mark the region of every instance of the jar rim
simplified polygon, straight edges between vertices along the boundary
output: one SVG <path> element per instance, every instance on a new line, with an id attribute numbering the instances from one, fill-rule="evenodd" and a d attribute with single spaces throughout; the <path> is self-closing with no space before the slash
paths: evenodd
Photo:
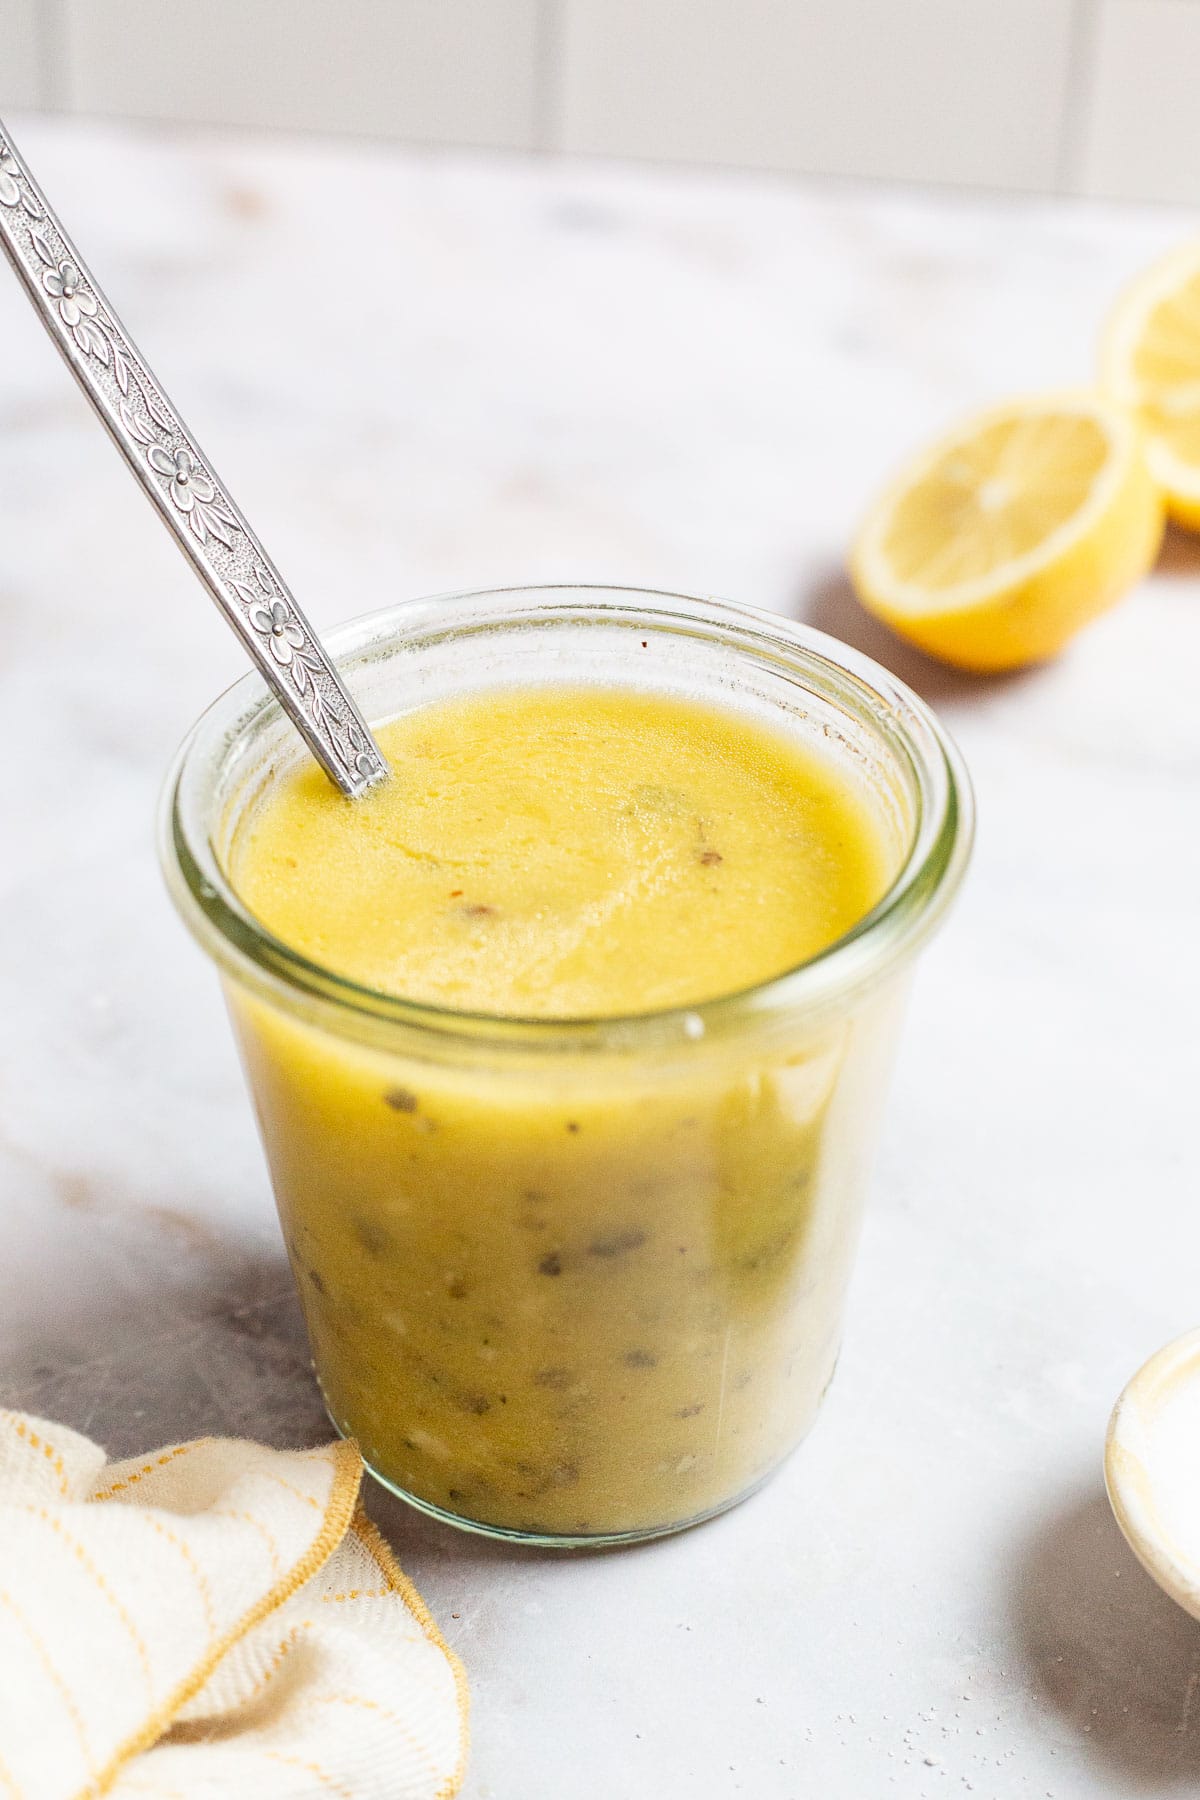
<path id="1" fill-rule="evenodd" d="M 276 936 L 245 906 L 222 867 L 200 796 L 205 771 L 220 770 L 252 733 L 282 716 L 279 704 L 257 672 L 246 673 L 207 708 L 185 739 L 166 779 L 160 813 L 160 855 L 170 895 L 193 936 L 224 972 L 278 1002 L 308 1005 L 333 1026 L 375 1036 L 396 1029 L 503 1050 L 602 1049 L 706 1039 L 759 1020 L 820 1013 L 910 959 L 936 927 L 960 885 L 970 854 L 975 814 L 969 778 L 954 742 L 924 702 L 881 665 L 832 636 L 774 613 L 731 602 L 628 586 L 564 582 L 457 592 L 404 601 L 346 622 L 325 636 L 326 646 L 340 666 L 420 631 L 422 642 L 455 634 L 454 607 L 485 607 L 491 624 L 541 622 L 553 613 L 569 621 L 615 620 L 635 608 L 644 621 L 787 659 L 903 757 L 914 779 L 917 805 L 911 840 L 895 878 L 875 906 L 834 942 L 801 963 L 735 992 L 665 1009 L 585 1018 L 521 1017 L 459 1010 L 384 993 L 326 968 Z"/>

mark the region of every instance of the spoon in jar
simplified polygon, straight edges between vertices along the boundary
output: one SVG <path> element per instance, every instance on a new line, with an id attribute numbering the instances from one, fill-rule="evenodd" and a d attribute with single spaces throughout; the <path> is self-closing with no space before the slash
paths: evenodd
<path id="1" fill-rule="evenodd" d="M 48 332 L 140 484 L 327 775 L 349 798 L 357 797 L 389 775 L 388 766 L 341 677 L 264 548 L 188 432 L 61 225 L 0 120 L 0 243 Z"/>

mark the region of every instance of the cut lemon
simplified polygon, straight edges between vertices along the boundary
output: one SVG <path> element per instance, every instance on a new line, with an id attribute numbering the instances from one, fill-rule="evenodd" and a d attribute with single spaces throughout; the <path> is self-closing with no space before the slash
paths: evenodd
<path id="1" fill-rule="evenodd" d="M 947 662 L 976 671 L 1008 670 L 1051 657 L 1085 624 L 1120 598 L 1152 565 L 1163 531 L 1163 500 L 1147 466 L 1138 425 L 1124 410 L 1088 393 L 1018 400 L 968 420 L 910 463 L 873 506 L 860 530 L 851 555 L 851 576 L 862 603 L 900 635 Z"/>
<path id="2" fill-rule="evenodd" d="M 1166 494 L 1168 511 L 1182 524 L 1200 530 L 1200 242 L 1192 242 L 1150 269 L 1120 297 L 1102 339 L 1101 367 L 1104 389 L 1114 400 L 1136 412 L 1144 427 L 1150 469 Z"/>

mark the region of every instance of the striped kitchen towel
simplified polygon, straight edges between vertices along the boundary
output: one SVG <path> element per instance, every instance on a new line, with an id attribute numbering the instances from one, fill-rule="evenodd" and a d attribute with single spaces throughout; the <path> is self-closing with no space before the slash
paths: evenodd
<path id="1" fill-rule="evenodd" d="M 261 1800 L 449 1800 L 461 1783 L 467 1744 L 466 1684 L 460 1664 L 357 1501 L 363 1467 L 353 1445 L 341 1443 L 306 1452 L 281 1452 L 241 1440 L 201 1439 L 114 1464 L 85 1436 L 39 1419 L 0 1410 L 0 1800 L 208 1800 L 242 1794 Z"/>

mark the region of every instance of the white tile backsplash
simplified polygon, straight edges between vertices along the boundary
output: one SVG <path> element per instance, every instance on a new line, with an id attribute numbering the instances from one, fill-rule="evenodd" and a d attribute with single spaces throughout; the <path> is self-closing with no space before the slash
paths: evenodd
<path id="1" fill-rule="evenodd" d="M 407 140 L 528 148 L 534 141 L 541 0 L 202 0 L 65 0 L 65 94 L 75 111 L 385 135 Z"/>
<path id="2" fill-rule="evenodd" d="M 562 33 L 561 143 L 575 151 L 1036 189 L 1056 185 L 1066 98 L 1072 18 L 1071 0 L 560 0 L 565 9 Z"/>
<path id="3" fill-rule="evenodd" d="M 1100 0 L 1075 183 L 1079 192 L 1095 196 L 1176 201 L 1200 205 L 1200 4 L 1195 0 Z"/>
<path id="4" fill-rule="evenodd" d="M 44 104 L 39 33 L 38 0 L 0 0 L 0 110 L 30 108 Z"/>
<path id="5" fill-rule="evenodd" d="M 538 149 L 842 175 L 1200 203 L 1200 0 L 0 0 L 0 109 L 45 106 L 90 113 L 385 136 L 413 142 Z"/>

